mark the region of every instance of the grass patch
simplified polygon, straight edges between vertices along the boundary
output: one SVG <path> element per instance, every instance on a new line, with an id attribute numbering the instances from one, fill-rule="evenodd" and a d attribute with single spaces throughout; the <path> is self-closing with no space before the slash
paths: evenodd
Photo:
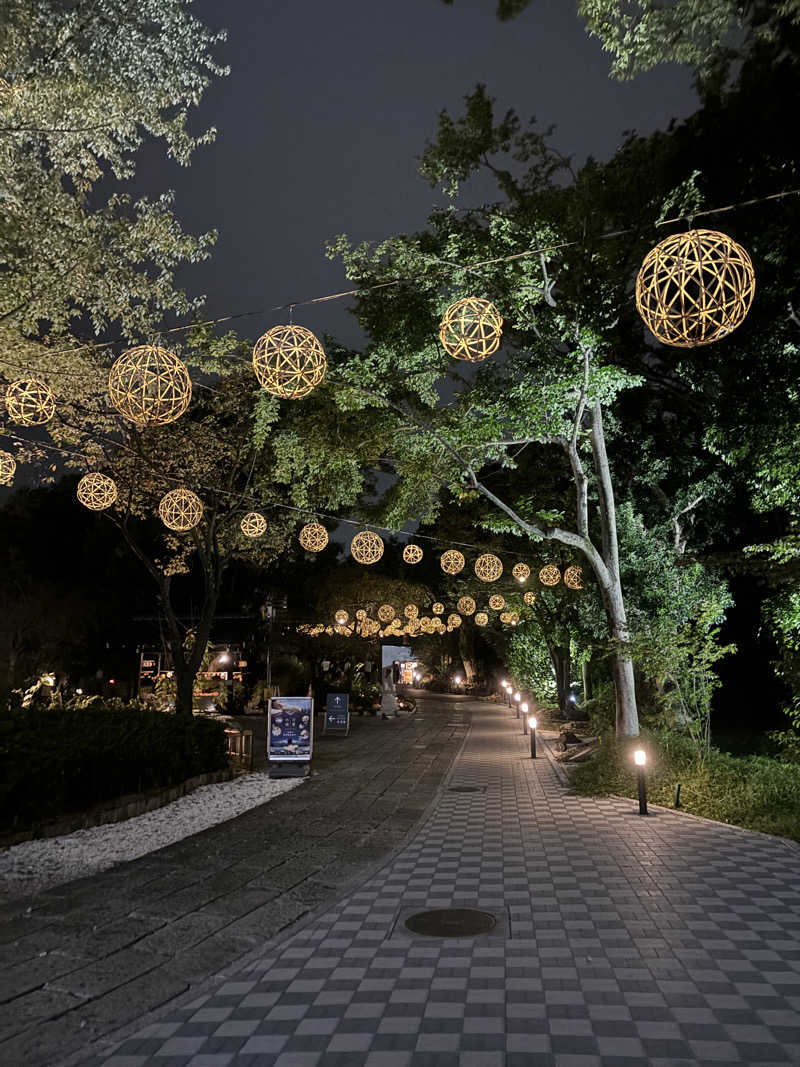
<path id="1" fill-rule="evenodd" d="M 644 733 L 637 743 L 618 744 L 613 736 L 605 736 L 592 761 L 570 768 L 570 779 L 576 791 L 584 795 L 616 794 L 636 797 L 636 780 L 633 770 L 632 749 L 640 745 L 648 751 L 648 800 L 672 808 L 675 785 L 681 783 L 681 805 L 686 811 L 723 822 L 800 841 L 800 765 L 758 755 L 734 756 L 712 748 L 707 760 L 698 760 L 694 747 L 684 736 L 671 733 Z"/>

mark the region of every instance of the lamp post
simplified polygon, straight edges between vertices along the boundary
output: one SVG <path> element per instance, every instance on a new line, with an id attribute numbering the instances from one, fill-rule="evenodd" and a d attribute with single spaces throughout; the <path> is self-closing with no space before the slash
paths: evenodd
<path id="1" fill-rule="evenodd" d="M 529 708 L 527 703 L 523 702 L 521 705 L 521 709 L 523 722 L 523 734 L 527 736 L 528 730 L 528 712 Z"/>
<path id="2" fill-rule="evenodd" d="M 645 770 L 646 764 L 646 752 L 642 749 L 638 749 L 634 751 L 634 759 L 637 769 L 637 778 L 639 809 L 638 815 L 648 815 L 647 807 L 646 784 Z"/>
<path id="3" fill-rule="evenodd" d="M 519 713 L 520 709 L 519 707 L 521 700 L 521 694 L 517 691 L 514 695 L 514 700 L 516 704 L 515 713 L 515 717 L 519 719 Z"/>
<path id="4" fill-rule="evenodd" d="M 537 720 L 535 716 L 532 715 L 527 719 L 530 732 L 530 748 L 531 758 L 534 759 L 537 757 L 536 746 L 536 734 Z"/>

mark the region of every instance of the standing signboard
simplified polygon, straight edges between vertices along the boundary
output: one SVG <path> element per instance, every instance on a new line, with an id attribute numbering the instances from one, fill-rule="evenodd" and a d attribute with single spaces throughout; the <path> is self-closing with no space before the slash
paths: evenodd
<path id="1" fill-rule="evenodd" d="M 271 697 L 268 704 L 267 719 L 268 758 L 271 763 L 310 763 L 313 743 L 313 698 L 308 696 Z M 299 773 L 306 773 L 308 768 L 298 769 Z"/>
<path id="2" fill-rule="evenodd" d="M 327 696 L 325 713 L 324 728 L 324 733 L 342 733 L 346 735 L 349 731 L 349 694 L 329 692 Z"/>

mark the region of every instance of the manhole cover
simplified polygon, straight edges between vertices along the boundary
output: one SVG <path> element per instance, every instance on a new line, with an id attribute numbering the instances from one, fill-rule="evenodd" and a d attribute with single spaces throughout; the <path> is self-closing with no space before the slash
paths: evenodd
<path id="1" fill-rule="evenodd" d="M 413 933 L 432 937 L 443 938 L 474 936 L 487 933 L 496 927 L 496 918 L 489 913 L 474 909 L 436 909 L 415 914 L 405 920 L 405 927 Z"/>

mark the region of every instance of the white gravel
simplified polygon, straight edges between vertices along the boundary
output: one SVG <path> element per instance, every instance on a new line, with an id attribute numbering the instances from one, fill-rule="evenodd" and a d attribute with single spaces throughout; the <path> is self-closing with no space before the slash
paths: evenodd
<path id="1" fill-rule="evenodd" d="M 80 830 L 63 836 L 23 842 L 0 853 L 0 899 L 25 896 L 104 870 L 154 851 L 239 815 L 270 800 L 300 784 L 304 779 L 270 779 L 266 771 L 239 777 L 233 780 L 201 787 L 161 808 L 121 822 Z"/>

